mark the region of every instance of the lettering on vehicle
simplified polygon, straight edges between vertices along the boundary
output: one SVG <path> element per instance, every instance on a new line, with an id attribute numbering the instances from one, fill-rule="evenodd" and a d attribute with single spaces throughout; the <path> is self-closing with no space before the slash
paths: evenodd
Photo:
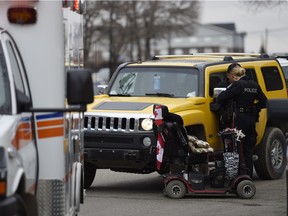
<path id="1" fill-rule="evenodd" d="M 257 88 L 244 88 L 244 92 L 251 93 L 257 93 Z"/>

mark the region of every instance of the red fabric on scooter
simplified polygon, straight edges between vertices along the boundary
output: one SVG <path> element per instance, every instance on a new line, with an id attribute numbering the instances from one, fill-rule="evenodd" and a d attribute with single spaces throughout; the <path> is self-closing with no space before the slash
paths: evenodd
<path id="1" fill-rule="evenodd" d="M 163 136 L 161 132 L 159 131 L 158 130 L 157 139 L 156 156 L 156 166 L 159 171 L 161 169 L 161 165 L 163 160 L 164 149 L 165 141 Z M 162 107 L 161 105 L 156 105 L 154 111 L 155 121 L 155 125 L 156 123 L 157 127 L 161 126 L 163 124 Z"/>

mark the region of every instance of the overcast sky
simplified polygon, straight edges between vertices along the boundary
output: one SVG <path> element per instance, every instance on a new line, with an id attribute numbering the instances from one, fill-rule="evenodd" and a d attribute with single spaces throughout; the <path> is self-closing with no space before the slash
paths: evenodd
<path id="1" fill-rule="evenodd" d="M 201 2 L 202 8 L 199 22 L 204 24 L 211 23 L 220 23 L 233 22 L 235 23 L 237 32 L 246 32 L 245 43 L 245 52 L 254 52 L 259 53 L 262 41 L 265 41 L 265 35 L 267 35 L 267 54 L 278 53 L 288 53 L 288 2 L 286 6 L 274 8 L 262 9 L 261 11 L 257 11 L 248 8 L 237 0 L 229 1 L 206 0 Z"/>

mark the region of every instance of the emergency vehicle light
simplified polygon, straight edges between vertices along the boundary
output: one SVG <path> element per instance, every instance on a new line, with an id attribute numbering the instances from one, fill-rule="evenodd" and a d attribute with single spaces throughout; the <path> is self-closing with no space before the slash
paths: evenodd
<path id="1" fill-rule="evenodd" d="M 7 167 L 6 160 L 5 151 L 4 147 L 0 147 L 0 197 L 6 195 L 7 185 L 6 183 L 7 179 Z"/>
<path id="2" fill-rule="evenodd" d="M 78 0 L 74 0 L 73 5 L 73 11 L 78 11 L 79 9 L 79 1 Z"/>
<path id="3" fill-rule="evenodd" d="M 7 195 L 6 194 L 6 181 L 0 181 L 0 197 L 3 196 Z"/>
<path id="4" fill-rule="evenodd" d="M 62 0 L 62 6 L 65 8 L 70 8 L 70 10 L 74 11 L 80 14 L 84 14 L 85 12 L 86 7 L 85 2 L 85 0 Z"/>
<path id="5" fill-rule="evenodd" d="M 37 12 L 35 8 L 23 7 L 12 7 L 14 8 L 9 8 L 7 13 L 8 19 L 10 23 L 19 24 L 32 24 L 36 23 L 37 17 Z"/>

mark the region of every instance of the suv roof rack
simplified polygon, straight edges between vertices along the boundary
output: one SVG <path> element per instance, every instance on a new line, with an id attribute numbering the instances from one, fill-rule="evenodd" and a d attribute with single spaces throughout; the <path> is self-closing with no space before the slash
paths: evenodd
<path id="1" fill-rule="evenodd" d="M 278 55 L 274 57 L 278 58 L 284 58 L 288 60 L 288 55 Z"/>
<path id="2" fill-rule="evenodd" d="M 260 58 L 269 58 L 270 56 L 268 54 L 264 53 L 263 52 L 260 56 Z"/>
<path id="3" fill-rule="evenodd" d="M 265 54 L 255 53 L 190 53 L 192 54 L 182 55 L 157 55 L 152 57 L 152 60 L 167 59 L 187 58 L 194 57 L 209 57 L 213 58 L 214 57 L 216 58 L 223 57 L 224 62 L 225 61 L 233 61 L 233 57 L 252 57 L 265 58 L 269 58 L 269 55 Z"/>

